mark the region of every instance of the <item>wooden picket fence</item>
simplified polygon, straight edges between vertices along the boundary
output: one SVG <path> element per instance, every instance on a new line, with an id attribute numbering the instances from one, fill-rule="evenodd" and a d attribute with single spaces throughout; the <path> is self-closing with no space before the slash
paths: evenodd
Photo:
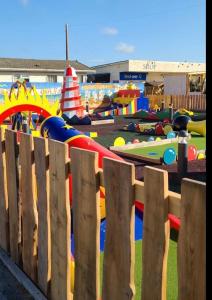
<path id="1" fill-rule="evenodd" d="M 168 108 L 170 103 L 172 103 L 174 109 L 179 109 L 183 108 L 188 110 L 201 111 L 206 111 L 206 96 L 205 94 L 202 94 L 198 95 L 149 95 L 145 96 L 148 97 L 150 101 L 150 105 L 152 109 L 156 104 L 160 106 L 163 100 L 165 103 L 165 108 Z"/>
<path id="2" fill-rule="evenodd" d="M 139 299 L 148 300 L 166 299 L 167 261 L 169 246 L 170 225 L 168 218 L 169 213 L 181 218 L 181 224 L 178 242 L 178 299 L 183 300 L 205 300 L 205 270 L 206 214 L 205 183 L 195 181 L 188 179 L 182 179 L 181 195 L 168 190 L 168 172 L 150 167 L 145 167 L 144 182 L 135 180 L 135 168 L 133 164 L 104 158 L 103 169 L 98 169 L 98 153 L 75 148 L 71 148 L 71 161 L 69 157 L 68 145 L 60 142 L 34 137 L 21 133 L 19 145 L 15 131 L 1 129 L 0 134 L 0 247 L 4 249 L 17 265 L 26 273 L 48 298 L 53 300 L 86 299 L 101 299 L 115 300 L 134 299 L 135 293 L 134 267 L 135 263 L 134 236 L 135 199 L 144 204 L 145 210 L 144 215 L 142 253 L 142 294 Z M 100 292 L 100 185 L 105 187 L 107 222 L 103 271 L 102 296 Z M 70 240 L 71 220 L 69 194 L 69 179 L 70 173 L 72 177 L 73 223 L 75 250 L 75 279 L 74 292 L 71 291 L 71 247 Z"/>

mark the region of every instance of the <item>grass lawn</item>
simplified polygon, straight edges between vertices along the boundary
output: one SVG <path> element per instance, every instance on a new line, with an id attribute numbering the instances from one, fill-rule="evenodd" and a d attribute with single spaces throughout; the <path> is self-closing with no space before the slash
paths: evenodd
<path id="1" fill-rule="evenodd" d="M 176 143 L 172 143 L 170 144 L 162 145 L 158 146 L 154 146 L 142 148 L 137 148 L 133 149 L 123 150 L 123 152 L 125 152 L 133 154 L 140 155 L 153 158 L 158 159 L 163 156 L 164 151 L 168 148 L 171 147 L 175 149 L 177 154 L 178 146 L 178 144 Z M 206 149 L 206 139 L 205 137 L 201 137 L 195 136 L 190 139 L 188 143 L 196 146 L 198 150 L 202 150 Z M 152 152 L 156 153 L 154 154 L 156 155 L 150 155 L 148 154 Z"/>
<path id="2" fill-rule="evenodd" d="M 178 291 L 177 276 L 177 242 L 173 240 L 170 239 L 169 250 L 168 262 L 167 275 L 167 299 L 170 300 L 176 300 L 177 298 Z M 141 293 L 142 289 L 141 285 L 142 275 L 142 240 L 140 240 L 135 242 L 135 283 L 136 291 L 135 300 L 140 300 L 141 298 Z M 101 283 L 102 283 L 103 261 L 104 254 L 102 252 L 101 254 Z"/>

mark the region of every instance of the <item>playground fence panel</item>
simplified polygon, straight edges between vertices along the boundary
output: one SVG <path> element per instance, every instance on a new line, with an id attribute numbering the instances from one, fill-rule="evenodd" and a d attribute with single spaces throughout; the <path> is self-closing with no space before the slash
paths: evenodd
<path id="1" fill-rule="evenodd" d="M 50 225 L 50 210 L 49 205 L 50 199 L 49 176 L 49 170 L 48 166 L 49 162 L 49 158 L 48 143 L 46 139 L 40 138 L 35 138 L 34 141 L 35 173 L 36 171 L 37 187 L 37 197 L 38 219 L 38 250 L 38 284 L 41 289 L 45 295 L 49 295 L 50 269 L 51 254 Z"/>
<path id="2" fill-rule="evenodd" d="M 143 280 L 142 287 L 142 300 L 149 299 L 166 299 L 167 265 L 167 261 L 169 245 L 170 225 L 168 218 L 168 173 L 164 171 L 155 169 L 150 167 L 145 169 L 144 180 L 144 203 L 145 207 L 143 233 L 142 254 L 142 276 Z M 154 268 L 154 274 L 152 271 Z"/>
<path id="3" fill-rule="evenodd" d="M 7 188 L 6 167 L 5 146 L 5 139 L 4 134 L 2 129 L 0 127 L 0 199 L 1 197 L 0 206 L 0 247 L 4 249 L 7 253 L 9 250 L 9 226 L 8 221 L 9 223 L 8 214 L 8 197 Z"/>
<path id="4" fill-rule="evenodd" d="M 21 134 L 21 140 L 19 148 L 20 152 L 20 167 L 21 171 L 20 186 L 21 212 L 22 218 L 22 253 L 23 269 L 30 278 L 35 281 L 37 280 L 37 238 L 38 218 L 36 193 L 35 174 L 35 170 L 33 142 L 32 138 L 33 137 Z"/>
<path id="5" fill-rule="evenodd" d="M 100 217 L 100 208 L 99 204 L 100 198 L 100 189 L 98 177 L 98 158 L 97 153 L 84 150 L 79 151 L 78 149 L 72 147 L 71 152 L 72 161 L 71 168 L 72 173 L 73 207 L 73 221 L 74 231 L 75 253 L 75 278 L 74 299 L 99 299 L 100 295 Z"/>
<path id="6" fill-rule="evenodd" d="M 17 137 L 15 132 L 11 131 L 6 131 L 5 138 L 6 163 L 6 179 L 8 198 L 9 227 L 10 251 L 11 258 L 18 264 L 21 263 L 21 215 L 20 206 L 21 204 L 19 198 L 19 185 L 20 181 L 18 161 L 19 153 L 17 142 Z"/>
<path id="7" fill-rule="evenodd" d="M 135 253 L 134 234 L 135 200 L 145 206 L 143 225 L 142 260 L 142 294 L 139 299 L 167 299 L 166 283 L 167 279 L 167 259 L 169 248 L 170 225 L 167 214 L 172 214 L 181 219 L 178 244 L 178 299 L 205 299 L 205 271 L 206 263 L 205 258 L 206 230 L 205 183 L 195 181 L 188 179 L 182 179 L 182 194 L 177 194 L 168 190 L 168 175 L 167 171 L 145 166 L 144 177 L 144 182 L 135 180 L 135 168 L 133 164 L 105 158 L 103 162 L 103 169 L 98 168 L 98 154 L 94 152 L 75 148 L 71 148 L 71 162 L 68 153 L 68 145 L 60 142 L 38 138 L 25 134 L 20 134 L 20 144 L 17 144 L 17 136 L 15 132 L 1 129 L 0 134 L 0 219 L 0 247 L 4 249 L 16 264 L 25 271 L 28 275 L 40 288 L 48 299 L 93 299 L 100 300 L 100 293 L 100 188 L 105 187 L 106 215 L 107 221 L 105 247 L 103 267 L 103 286 L 102 299 L 134 299 L 136 294 L 134 281 Z M 70 174 L 72 178 L 72 194 L 75 270 L 75 284 L 73 294 L 71 288 L 72 275 L 71 268 L 71 222 L 69 192 L 69 184 Z"/>
<path id="8" fill-rule="evenodd" d="M 168 108 L 170 103 L 174 104 L 173 105 L 173 108 L 176 109 L 184 108 L 188 110 L 201 111 L 205 111 L 206 109 L 206 96 L 205 94 L 202 94 L 198 95 L 149 95 L 145 96 L 148 97 L 150 101 L 150 105 L 152 109 L 156 104 L 160 106 L 161 106 L 163 100 L 165 108 Z"/>
<path id="9" fill-rule="evenodd" d="M 69 167 L 68 148 L 67 144 L 50 140 L 49 141 L 49 166 L 50 188 L 50 208 L 51 252 L 51 276 L 50 299 L 55 300 L 62 299 L 66 300 L 71 298 L 71 245 L 70 241 L 71 231 L 71 218 L 70 213 L 69 190 Z"/>
<path id="10" fill-rule="evenodd" d="M 105 158 L 103 163 L 104 169 L 104 176 L 107 219 L 107 223 L 104 256 L 103 279 L 103 299 L 113 299 L 122 300 L 133 299 L 135 294 L 134 271 L 135 260 L 134 229 L 135 208 L 134 201 L 134 192 L 135 170 L 134 165 L 110 159 Z"/>

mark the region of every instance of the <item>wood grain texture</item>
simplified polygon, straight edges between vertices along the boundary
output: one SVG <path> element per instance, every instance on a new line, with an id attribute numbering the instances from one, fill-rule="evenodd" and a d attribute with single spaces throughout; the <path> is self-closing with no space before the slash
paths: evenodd
<path id="1" fill-rule="evenodd" d="M 179 300 L 195 300 L 199 299 L 203 300 L 206 299 L 206 187 L 205 183 L 198 182 L 188 179 L 183 179 L 181 193 L 182 193 L 181 208 L 181 228 L 179 233 L 178 248 L 178 271 L 179 293 Z"/>
<path id="2" fill-rule="evenodd" d="M 49 139 L 49 165 L 50 187 L 50 219 L 51 241 L 51 300 L 57 300 L 59 299 L 68 300 L 72 298 L 71 289 L 71 274 L 70 270 L 71 256 L 71 242 L 70 244 L 71 228 L 70 203 L 69 196 L 69 173 L 67 169 L 68 153 L 68 145 L 63 143 L 57 142 Z"/>
<path id="3" fill-rule="evenodd" d="M 9 226 L 10 248 L 10 253 L 11 257 L 16 264 L 19 264 L 21 261 L 21 205 L 19 195 L 19 180 L 18 159 L 19 151 L 17 143 L 16 132 L 8 130 L 6 130 L 5 135 L 6 160 L 6 168 L 7 184 L 8 196 L 9 218 Z"/>
<path id="4" fill-rule="evenodd" d="M 120 300 L 129 299 L 133 299 L 135 294 L 134 273 L 135 256 L 134 241 L 134 223 L 135 219 L 134 192 L 135 168 L 133 164 L 125 163 L 112 159 L 104 158 L 104 175 L 105 189 L 106 209 L 107 221 L 105 247 L 103 273 L 103 294 L 102 299 Z"/>
<path id="5" fill-rule="evenodd" d="M 74 299 L 81 300 L 95 299 L 98 300 L 100 296 L 100 275 L 99 271 L 100 263 L 100 194 L 99 181 L 97 177 L 98 173 L 98 153 L 75 148 L 71 148 L 72 178 L 73 195 L 72 193 L 73 203 L 74 229 L 75 257 L 75 278 Z"/>
<path id="6" fill-rule="evenodd" d="M 7 252 L 9 252 L 9 224 L 8 203 L 8 196 L 7 187 L 6 168 L 6 164 L 5 143 L 5 130 L 3 130 L 0 126 L 0 247 L 6 251 Z"/>
<path id="7" fill-rule="evenodd" d="M 152 299 L 157 300 L 166 299 L 166 289 L 167 267 L 167 260 L 169 243 L 170 225 L 168 218 L 168 172 L 151 167 L 145 167 L 144 172 L 144 212 L 143 231 L 142 254 L 142 300 L 147 300 Z"/>
<path id="8" fill-rule="evenodd" d="M 37 186 L 37 193 L 38 219 L 38 284 L 41 289 L 47 297 L 49 294 L 51 266 L 51 254 L 50 225 L 49 196 L 50 192 L 49 183 L 49 165 L 48 140 L 41 138 L 34 138 L 34 147 L 35 163 L 35 167 Z"/>
<path id="9" fill-rule="evenodd" d="M 34 152 L 34 148 L 32 136 L 27 134 L 22 133 L 20 137 L 20 154 L 21 176 L 21 189 L 22 211 L 22 223 L 23 227 L 22 234 L 23 247 L 22 252 L 23 265 L 23 269 L 33 281 L 37 282 L 37 245 L 38 223 L 37 203 L 36 186 L 35 173 Z"/>

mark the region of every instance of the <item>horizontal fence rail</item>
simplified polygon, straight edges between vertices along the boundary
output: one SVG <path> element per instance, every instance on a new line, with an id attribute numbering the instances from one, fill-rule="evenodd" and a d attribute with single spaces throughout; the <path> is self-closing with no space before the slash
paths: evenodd
<path id="1" fill-rule="evenodd" d="M 166 283 L 167 279 L 167 260 L 169 248 L 170 225 L 168 217 L 170 213 L 181 219 L 178 244 L 178 299 L 205 299 L 205 244 L 206 240 L 205 231 L 205 183 L 183 178 L 181 194 L 168 191 L 168 172 L 151 167 L 145 167 L 144 182 L 135 180 L 135 168 L 133 164 L 104 158 L 102 170 L 98 166 L 98 153 L 75 148 L 68 149 L 68 144 L 36 137 L 21 133 L 20 144 L 17 143 L 16 132 L 0 129 L 0 247 L 6 251 L 17 265 L 27 273 L 48 299 L 89 299 L 104 300 L 135 299 L 136 294 L 134 273 L 135 265 L 135 244 L 134 240 L 135 200 L 144 204 L 144 210 L 142 252 L 142 295 L 137 296 L 143 300 L 156 299 L 167 299 Z M 107 222 L 103 267 L 102 296 L 100 288 L 100 190 L 105 187 L 106 218 Z M 71 229 L 74 233 L 75 254 L 74 252 L 75 271 L 71 273 Z M 70 287 L 75 276 L 74 288 Z M 72 190 L 70 203 L 70 185 Z M 73 221 L 73 228 L 71 228 L 71 217 Z"/>
<path id="2" fill-rule="evenodd" d="M 206 111 L 206 97 L 205 93 L 200 95 L 147 95 L 145 96 L 149 98 L 151 108 L 154 108 L 155 105 L 161 106 L 162 105 L 162 101 L 164 101 L 164 107 L 167 108 L 169 107 L 169 104 L 172 104 L 174 109 L 179 109 L 183 108 L 188 110 L 201 111 Z"/>

